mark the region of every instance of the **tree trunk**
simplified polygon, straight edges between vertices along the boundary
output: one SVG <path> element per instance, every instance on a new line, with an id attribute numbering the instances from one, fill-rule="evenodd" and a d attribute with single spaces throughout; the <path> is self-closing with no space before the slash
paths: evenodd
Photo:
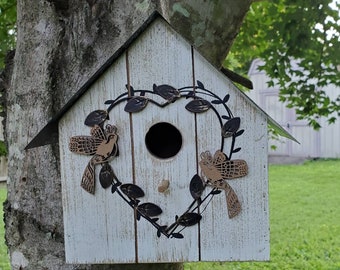
<path id="1" fill-rule="evenodd" d="M 204 1 L 146 0 L 142 1 L 72 0 L 18 0 L 18 12 L 17 27 L 18 31 L 16 52 L 13 61 L 13 69 L 9 87 L 7 87 L 7 117 L 6 132 L 9 151 L 8 199 L 5 206 L 6 241 L 9 251 L 12 269 L 157 269 L 182 269 L 182 264 L 133 265 L 117 266 L 96 265 L 78 266 L 65 264 L 63 237 L 63 223 L 60 176 L 59 151 L 58 145 L 50 145 L 24 151 L 25 147 L 28 143 L 48 121 L 107 59 L 113 54 L 156 9 L 181 33 L 194 44 L 215 65 L 219 65 L 227 52 L 239 28 L 241 22 L 250 4 L 249 0 L 239 1 Z M 216 23 L 210 23 L 206 16 L 217 17 Z M 210 31 L 215 31 L 215 38 L 206 38 Z M 217 46 L 210 45 L 214 40 Z M 209 24 L 214 28 L 208 29 Z"/>

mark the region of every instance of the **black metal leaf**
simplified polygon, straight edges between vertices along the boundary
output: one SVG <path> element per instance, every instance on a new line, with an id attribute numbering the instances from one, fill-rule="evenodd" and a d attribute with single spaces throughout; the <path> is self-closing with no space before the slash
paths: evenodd
<path id="1" fill-rule="evenodd" d="M 191 101 L 184 107 L 189 111 L 195 113 L 201 113 L 206 111 L 210 109 L 211 105 L 209 101 L 202 99 L 196 99 Z"/>
<path id="2" fill-rule="evenodd" d="M 212 195 L 216 195 L 221 193 L 223 191 L 216 189 L 218 190 L 212 190 L 211 193 Z"/>
<path id="3" fill-rule="evenodd" d="M 244 129 L 242 129 L 238 131 L 235 133 L 236 138 L 237 137 L 241 135 L 244 133 Z"/>
<path id="4" fill-rule="evenodd" d="M 211 103 L 214 104 L 221 104 L 224 103 L 220 100 L 212 100 Z"/>
<path id="5" fill-rule="evenodd" d="M 172 233 L 171 235 L 173 238 L 182 239 L 185 237 L 180 233 Z"/>
<path id="6" fill-rule="evenodd" d="M 200 176 L 197 174 L 195 174 L 191 180 L 190 183 L 190 191 L 191 195 L 195 200 L 200 198 L 204 189 L 204 185 L 202 180 Z"/>
<path id="7" fill-rule="evenodd" d="M 190 91 L 186 96 L 187 100 L 189 98 L 191 98 L 195 96 L 195 92 L 194 91 Z"/>
<path id="8" fill-rule="evenodd" d="M 148 102 L 148 99 L 142 96 L 135 96 L 128 100 L 128 101 L 124 109 L 127 112 L 133 113 L 141 111 L 145 108 Z"/>
<path id="9" fill-rule="evenodd" d="M 106 105 L 111 104 L 115 102 L 115 100 L 107 100 L 103 103 Z"/>
<path id="10" fill-rule="evenodd" d="M 241 147 L 235 149 L 231 152 L 235 153 L 239 152 L 241 149 Z"/>
<path id="11" fill-rule="evenodd" d="M 107 111 L 103 110 L 98 110 L 91 112 L 86 118 L 84 123 L 88 126 L 93 127 L 93 126 L 102 124 L 105 120 L 109 119 L 109 116 Z"/>
<path id="12" fill-rule="evenodd" d="M 140 204 L 137 208 L 141 213 L 150 217 L 160 215 L 162 213 L 162 209 L 158 206 L 156 204 L 150 203 L 142 203 L 144 204 Z"/>
<path id="13" fill-rule="evenodd" d="M 194 213 L 186 213 L 178 218 L 177 223 L 183 226 L 188 227 L 186 226 L 191 226 L 195 225 L 201 220 L 202 216 L 200 214 Z"/>
<path id="14" fill-rule="evenodd" d="M 134 199 L 134 203 L 136 207 L 140 202 L 140 200 L 136 199 Z"/>
<path id="15" fill-rule="evenodd" d="M 240 125 L 240 119 L 238 116 L 227 121 L 224 125 L 222 129 L 222 136 L 226 138 L 231 136 L 239 129 Z"/>
<path id="16" fill-rule="evenodd" d="M 197 79 L 197 84 L 199 88 L 204 89 L 205 89 L 205 88 L 202 82 L 198 80 Z"/>
<path id="17" fill-rule="evenodd" d="M 114 177 L 115 177 L 112 167 L 107 163 L 105 163 L 102 167 L 99 174 L 99 178 L 101 186 L 105 189 L 109 187 L 113 182 Z"/>
<path id="18" fill-rule="evenodd" d="M 230 97 L 230 95 L 228 94 L 224 97 L 223 102 L 224 103 L 228 102 L 228 101 Z"/>
<path id="19" fill-rule="evenodd" d="M 175 88 L 169 85 L 161 85 L 157 86 L 155 83 L 153 86 L 153 90 L 154 92 L 170 102 L 172 102 L 176 100 L 176 99 L 180 97 L 180 92 Z"/>
<path id="20" fill-rule="evenodd" d="M 231 119 L 231 117 L 226 115 L 222 115 L 222 117 L 221 115 L 222 119 L 229 120 Z"/>
<path id="21" fill-rule="evenodd" d="M 157 231 L 157 236 L 160 237 L 162 232 L 166 232 L 165 231 L 167 227 L 168 226 L 160 226 Z"/>
<path id="22" fill-rule="evenodd" d="M 129 93 L 132 98 L 134 95 L 134 89 L 130 84 L 130 87 L 127 83 L 125 86 Z"/>
<path id="23" fill-rule="evenodd" d="M 120 186 L 121 191 L 126 195 L 131 198 L 139 198 L 144 196 L 145 195 L 143 190 L 138 186 L 134 184 L 124 184 Z"/>
<path id="24" fill-rule="evenodd" d="M 111 192 L 112 194 L 116 192 L 118 186 L 114 185 L 112 185 Z"/>
<path id="25" fill-rule="evenodd" d="M 114 193 L 121 184 L 121 182 L 117 179 L 115 175 L 114 174 L 114 178 L 117 182 L 112 185 L 111 192 Z"/>

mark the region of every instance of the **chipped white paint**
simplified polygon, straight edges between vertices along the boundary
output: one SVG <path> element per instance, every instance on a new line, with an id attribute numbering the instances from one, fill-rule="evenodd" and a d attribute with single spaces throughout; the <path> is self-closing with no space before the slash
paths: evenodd
<path id="1" fill-rule="evenodd" d="M 232 83 L 216 70 L 195 51 L 193 60 L 190 45 L 161 20 L 154 22 L 137 40 L 91 87 L 60 121 L 59 130 L 66 253 L 66 261 L 70 263 L 131 263 L 196 261 L 265 260 L 269 258 L 267 155 L 266 117 L 245 99 Z M 184 239 L 168 239 L 162 235 L 159 239 L 153 226 L 143 219 L 135 223 L 132 209 L 119 196 L 101 188 L 97 180 L 96 192 L 94 196 L 85 192 L 80 187 L 81 176 L 90 157 L 73 154 L 68 149 L 69 137 L 77 135 L 88 135 L 90 129 L 83 124 L 85 118 L 92 110 L 105 109 L 104 101 L 113 99 L 126 90 L 125 86 L 129 81 L 135 89 L 152 89 L 153 84 L 169 84 L 178 88 L 192 85 L 194 79 L 202 81 L 206 87 L 222 97 L 229 92 L 231 97 L 228 104 L 235 116 L 241 117 L 241 128 L 247 131 L 237 141 L 237 146 L 243 149 L 233 156 L 247 161 L 249 168 L 249 176 L 230 182 L 241 200 L 243 209 L 240 215 L 232 220 L 228 218 L 226 204 L 224 195 L 215 196 L 204 212 L 200 226 L 187 227 L 183 232 Z M 110 113 L 110 123 L 117 125 L 119 136 L 119 156 L 110 162 L 118 178 L 125 183 L 134 182 L 145 190 L 145 197 L 141 198 L 141 202 L 152 202 L 162 207 L 159 223 L 166 225 L 173 223 L 176 215 L 180 215 L 185 211 L 192 201 L 189 190 L 190 180 L 197 171 L 197 162 L 200 152 L 208 150 L 214 153 L 220 146 L 220 127 L 211 111 L 197 115 L 197 133 L 195 129 L 195 115 L 185 109 L 188 100 L 182 99 L 162 109 L 150 103 L 143 111 L 130 115 L 124 111 L 125 102 L 114 108 Z M 183 143 L 178 155 L 168 159 L 158 159 L 149 153 L 145 144 L 145 136 L 151 126 L 160 122 L 168 122 L 181 132 Z M 158 192 L 158 184 L 165 179 L 170 181 L 169 189 L 165 193 Z M 225 150 L 229 149 L 230 141 L 226 140 Z"/>
<path id="2" fill-rule="evenodd" d="M 249 169 L 248 176 L 229 181 L 241 201 L 242 211 L 239 216 L 232 219 L 228 219 L 226 204 L 224 195 L 213 198 L 212 205 L 208 206 L 201 225 L 201 257 L 202 261 L 269 260 L 269 220 L 268 197 L 267 158 L 267 124 L 265 115 L 245 100 L 242 93 L 227 79 L 213 67 L 199 54 L 195 52 L 194 56 L 195 70 L 195 78 L 203 82 L 207 88 L 222 97 L 228 93 L 230 97 L 228 104 L 234 115 L 241 118 L 241 128 L 245 130 L 244 134 L 236 139 L 236 146 L 242 148 L 240 152 L 233 154 L 232 159 L 243 159 L 247 162 Z M 207 123 L 213 123 L 212 112 L 198 115 L 198 130 L 204 131 L 205 136 L 198 136 L 199 153 L 206 150 L 213 152 L 217 149 L 213 142 L 219 142 L 219 132 L 207 132 Z M 224 151 L 229 154 L 231 138 L 226 138 L 225 143 L 226 145 Z M 214 126 L 214 130 L 218 130 L 218 126 Z"/>
<path id="3" fill-rule="evenodd" d="M 67 145 L 70 137 L 77 135 L 89 135 L 90 129 L 84 125 L 84 121 L 89 112 L 98 109 L 105 109 L 104 101 L 115 98 L 117 94 L 125 91 L 126 75 L 125 59 L 123 55 L 92 87 L 63 118 L 60 123 L 61 167 L 65 232 L 66 262 L 82 263 L 93 262 L 93 263 L 118 262 L 124 263 L 135 262 L 135 242 L 133 210 L 116 194 L 112 195 L 110 191 L 102 189 L 97 181 L 96 186 L 96 196 L 91 195 L 80 188 L 80 183 L 84 169 L 90 157 L 71 154 Z M 110 118 L 117 127 L 119 135 L 119 157 L 112 161 L 111 164 L 117 176 L 125 182 L 132 182 L 131 172 L 132 168 L 129 121 L 129 115 L 123 111 L 123 104 L 114 111 Z M 96 172 L 98 177 L 99 169 L 97 168 Z"/>
<path id="4" fill-rule="evenodd" d="M 29 263 L 25 256 L 21 252 L 17 251 L 14 251 L 11 256 L 11 265 L 13 270 L 17 270 L 24 269 L 28 264 Z"/>

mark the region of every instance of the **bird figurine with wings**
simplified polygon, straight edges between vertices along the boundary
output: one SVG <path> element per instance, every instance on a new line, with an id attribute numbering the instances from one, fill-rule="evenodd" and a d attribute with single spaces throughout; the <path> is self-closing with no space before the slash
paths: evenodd
<path id="1" fill-rule="evenodd" d="M 207 179 L 208 184 L 215 188 L 224 190 L 226 195 L 228 211 L 229 218 L 233 218 L 239 214 L 241 210 L 241 205 L 237 196 L 235 192 L 232 188 L 226 181 L 228 179 L 232 179 L 242 177 L 248 174 L 248 170 L 247 163 L 243 160 L 228 160 L 225 154 L 219 150 L 215 152 L 214 156 L 208 151 L 201 153 L 201 160 L 199 163 L 201 170 L 203 174 Z"/>
<path id="2" fill-rule="evenodd" d="M 90 132 L 91 136 L 74 136 L 70 138 L 69 147 L 70 151 L 78 154 L 89 155 L 93 155 L 84 171 L 81 182 L 81 187 L 91 194 L 95 194 L 95 164 L 101 164 L 106 163 L 114 157 L 118 155 L 118 146 L 117 142 L 118 140 L 117 129 L 115 126 L 107 124 L 104 129 L 99 125 L 95 125 L 92 127 Z"/>

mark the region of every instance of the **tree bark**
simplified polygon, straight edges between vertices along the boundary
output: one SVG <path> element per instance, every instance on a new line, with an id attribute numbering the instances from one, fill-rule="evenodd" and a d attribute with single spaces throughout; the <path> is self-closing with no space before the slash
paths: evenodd
<path id="1" fill-rule="evenodd" d="M 17 37 L 17 44 L 12 74 L 6 96 L 7 100 L 6 109 L 7 113 L 6 132 L 9 151 L 8 197 L 5 208 L 6 242 L 8 246 L 12 269 L 157 269 L 182 269 L 182 264 L 133 265 L 117 266 L 97 265 L 69 265 L 65 263 L 63 236 L 63 225 L 59 155 L 58 145 L 50 145 L 25 151 L 24 148 L 49 120 L 87 80 L 137 29 L 150 15 L 154 10 L 158 10 L 173 26 L 196 46 L 214 65 L 219 65 L 229 49 L 250 4 L 248 0 L 240 1 L 204 1 L 146 0 L 142 1 L 72 0 L 36 0 L 32 1 L 18 0 Z M 214 24 L 209 22 L 209 15 L 217 18 L 215 26 L 211 28 Z M 212 46 L 212 41 L 218 45 Z M 207 13 L 202 13 L 205 8 Z M 206 4 L 212 2 L 216 4 Z"/>

